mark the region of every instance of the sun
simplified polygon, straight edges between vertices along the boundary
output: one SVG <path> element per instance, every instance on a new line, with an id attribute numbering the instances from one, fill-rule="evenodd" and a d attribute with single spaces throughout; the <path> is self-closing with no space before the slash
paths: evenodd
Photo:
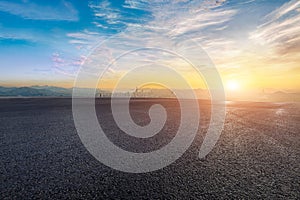
<path id="1" fill-rule="evenodd" d="M 231 80 L 227 81 L 226 85 L 226 89 L 230 90 L 231 91 L 235 91 L 240 89 L 240 85 L 239 82 L 238 82 L 235 80 Z"/>

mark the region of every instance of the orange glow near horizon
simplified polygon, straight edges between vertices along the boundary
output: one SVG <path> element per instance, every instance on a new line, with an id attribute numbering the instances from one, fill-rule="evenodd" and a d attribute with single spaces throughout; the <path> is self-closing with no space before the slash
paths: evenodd
<path id="1" fill-rule="evenodd" d="M 240 89 L 240 85 L 239 82 L 238 82 L 235 80 L 230 80 L 226 82 L 225 89 L 232 91 L 236 91 Z"/>

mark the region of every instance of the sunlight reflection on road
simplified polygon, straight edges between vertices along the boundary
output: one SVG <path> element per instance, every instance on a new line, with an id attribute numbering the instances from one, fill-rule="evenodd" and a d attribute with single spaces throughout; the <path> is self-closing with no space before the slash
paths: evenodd
<path id="1" fill-rule="evenodd" d="M 285 109 L 280 108 L 276 110 L 276 115 L 281 115 L 285 113 L 286 112 Z"/>

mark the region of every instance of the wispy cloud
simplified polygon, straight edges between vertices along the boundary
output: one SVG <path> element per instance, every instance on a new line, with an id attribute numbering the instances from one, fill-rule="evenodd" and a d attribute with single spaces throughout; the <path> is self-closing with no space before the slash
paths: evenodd
<path id="1" fill-rule="evenodd" d="M 137 35 L 132 33 L 131 37 L 127 35 L 126 42 L 130 42 L 129 37 L 134 41 L 138 38 L 143 38 L 136 44 L 142 44 L 146 46 L 157 45 L 172 49 L 173 47 L 168 45 L 167 40 L 158 36 L 164 34 L 167 38 L 177 40 L 182 43 L 186 40 L 192 40 L 201 45 L 205 51 L 207 51 L 214 61 L 219 62 L 225 58 L 231 58 L 238 53 L 237 46 L 231 39 L 227 38 L 221 34 L 223 30 L 227 28 L 227 22 L 229 22 L 237 12 L 236 10 L 228 8 L 224 9 L 223 4 L 227 4 L 225 0 L 217 1 L 208 0 L 200 1 L 191 1 L 187 0 L 177 1 L 157 1 L 153 2 L 145 1 L 129 0 L 125 2 L 125 6 L 132 9 L 146 10 L 151 13 L 154 19 L 147 23 L 139 26 L 129 26 L 127 31 L 134 33 L 145 29 L 145 34 Z M 198 53 L 190 51 L 190 54 L 196 54 Z M 148 60 L 154 60 L 152 58 Z"/>
<path id="2" fill-rule="evenodd" d="M 201 45 L 206 50 L 213 55 L 217 55 L 218 58 L 228 56 L 228 54 L 233 54 L 235 49 L 231 49 L 234 42 L 219 35 L 217 40 L 215 37 L 221 31 L 227 28 L 227 22 L 230 21 L 235 14 L 237 10 L 221 8 L 227 2 L 224 0 L 214 1 L 210 0 L 198 1 L 191 1 L 187 0 L 175 1 L 158 0 L 154 1 L 134 0 L 124 2 L 123 7 L 127 9 L 138 10 L 147 14 L 146 18 L 140 17 L 139 21 L 131 21 L 131 15 L 128 20 L 124 14 L 124 8 L 122 11 L 118 8 L 114 8 L 108 1 L 97 3 L 93 2 L 90 6 L 93 10 L 95 16 L 100 20 L 94 23 L 97 27 L 106 28 L 114 27 L 119 24 L 117 27 L 123 30 L 115 34 L 102 49 L 101 58 L 95 56 L 89 58 L 98 64 L 93 66 L 88 70 L 93 72 L 92 67 L 101 67 L 101 63 L 107 63 L 99 59 L 105 59 L 110 61 L 117 55 L 125 51 L 146 47 L 159 47 L 171 50 L 175 48 L 175 45 L 183 51 L 188 51 L 196 57 L 199 57 L 199 52 L 192 52 L 195 46 L 189 47 L 184 44 L 186 40 L 193 40 Z M 186 71 L 186 63 L 173 56 L 161 55 L 161 52 L 144 52 L 135 52 L 128 56 L 127 59 L 117 60 L 122 63 L 114 71 L 117 73 L 123 70 L 128 70 L 134 66 L 152 63 L 170 64 L 180 70 Z M 69 42 L 77 46 L 84 46 L 91 50 L 92 45 L 95 45 L 99 39 L 103 41 L 112 35 L 105 33 L 92 33 L 85 30 L 78 33 L 71 33 L 67 35 L 71 38 Z M 168 43 L 172 40 L 174 42 Z"/>
<path id="3" fill-rule="evenodd" d="M 143 10 L 151 13 L 153 20 L 148 21 L 146 27 L 154 29 L 157 31 L 167 32 L 171 37 L 180 35 L 184 34 L 188 34 L 199 35 L 204 28 L 221 25 L 228 21 L 235 14 L 235 10 L 229 10 L 217 9 L 227 1 L 223 0 L 215 1 L 210 0 L 196 1 L 183 0 L 179 1 L 164 1 L 166 0 L 150 1 L 126 0 L 124 6 L 127 8 Z"/>
<path id="4" fill-rule="evenodd" d="M 85 56 L 81 56 L 78 58 L 69 58 L 59 53 L 53 53 L 52 58 L 52 64 L 53 62 L 52 69 L 53 71 L 67 76 L 74 77 L 76 74 L 80 66 L 85 62 L 87 58 Z"/>
<path id="5" fill-rule="evenodd" d="M 95 42 L 101 38 L 101 35 L 99 33 L 86 30 L 84 30 L 81 32 L 68 33 L 67 36 L 72 39 L 69 41 L 71 44 L 82 45 L 88 45 L 95 44 Z"/>
<path id="6" fill-rule="evenodd" d="M 172 10 L 173 7 L 174 9 L 174 5 L 176 6 L 177 5 L 182 7 L 180 8 L 184 8 L 203 9 L 210 9 L 222 5 L 227 0 L 203 0 L 199 1 L 183 0 L 175 0 L 171 1 L 167 0 L 157 0 L 153 1 L 141 0 L 125 0 L 123 7 L 134 9 L 143 10 L 147 10 L 153 12 L 153 10 L 157 10 L 158 11 L 160 6 L 160 8 L 169 6 L 171 8 L 168 10 Z"/>
<path id="7" fill-rule="evenodd" d="M 179 37 L 184 36 L 196 40 L 201 43 L 205 44 L 205 42 L 199 38 L 205 38 L 206 41 L 211 39 L 210 34 L 213 30 L 217 35 L 217 32 L 226 29 L 226 23 L 235 15 L 236 11 L 231 9 L 226 10 L 219 7 L 226 3 L 226 0 L 220 0 L 216 1 L 208 0 L 198 1 L 180 0 L 174 1 L 158 0 L 154 1 L 138 0 L 126 0 L 122 7 L 129 9 L 140 10 L 148 13 L 144 20 L 142 15 L 138 21 L 132 21 L 132 16 L 124 15 L 124 9 L 114 8 L 109 1 L 101 1 L 103 2 L 92 1 L 89 5 L 92 9 L 95 16 L 102 20 L 93 22 L 98 27 L 107 29 L 116 26 L 126 32 L 124 36 L 124 40 L 127 44 L 131 43 L 135 45 L 139 45 L 139 42 L 152 41 L 157 34 L 163 34 L 172 37 Z M 67 35 L 73 39 L 69 42 L 76 44 L 76 43 L 81 44 L 94 39 L 99 39 L 100 34 L 96 36 L 85 30 L 80 33 L 72 34 Z M 104 36 L 110 37 L 106 32 Z M 144 31 L 148 34 L 143 35 Z M 122 36 L 122 32 L 118 35 Z"/>
<path id="8" fill-rule="evenodd" d="M 300 51 L 300 25 L 299 27 L 300 21 L 300 11 L 299 13 L 300 5 L 300 0 L 292 0 L 266 16 L 265 21 L 262 25 L 257 28 L 257 30 L 250 34 L 250 38 L 258 43 L 263 45 L 267 45 L 275 50 L 277 54 L 284 55 L 299 53 Z"/>
<path id="9" fill-rule="evenodd" d="M 2 27 L 0 24 L 0 40 L 7 40 L 22 41 L 31 42 L 35 43 L 35 42 L 47 39 L 49 39 L 50 38 L 46 38 L 41 34 L 36 32 L 32 29 L 28 29 L 28 28 L 20 30 L 17 28 L 10 28 Z"/>
<path id="10" fill-rule="evenodd" d="M 143 24 L 147 22 L 151 17 L 150 13 L 144 14 L 146 13 L 137 13 L 135 12 L 131 9 L 113 5 L 116 2 L 105 0 L 101 1 L 97 0 L 93 1 L 89 1 L 89 6 L 93 13 L 94 17 L 94 19 L 93 24 L 98 28 L 103 30 L 107 33 L 114 34 L 124 31 L 129 25 L 136 24 Z"/>
<path id="11" fill-rule="evenodd" d="M 110 2 L 107 0 L 103 0 L 105 1 L 99 2 L 92 1 L 89 3 L 89 7 L 93 10 L 94 14 L 94 16 L 104 21 L 109 24 L 117 24 L 120 19 L 120 10 L 112 7 Z"/>
<path id="12" fill-rule="evenodd" d="M 22 17 L 25 19 L 36 20 L 43 20 L 64 21 L 77 21 L 78 19 L 78 13 L 76 9 L 69 2 L 65 1 L 61 1 L 60 5 L 56 7 L 47 6 L 43 6 L 33 3 L 25 1 L 22 3 L 16 3 L 8 1 L 0 1 L 0 11 L 5 12 Z"/>
<path id="13" fill-rule="evenodd" d="M 67 36 L 68 37 L 70 38 L 69 43 L 75 46 L 76 49 L 80 56 L 87 56 L 92 50 L 95 46 L 106 39 L 108 37 L 97 32 L 87 31 L 89 30 L 84 30 L 80 32 L 68 33 Z"/>

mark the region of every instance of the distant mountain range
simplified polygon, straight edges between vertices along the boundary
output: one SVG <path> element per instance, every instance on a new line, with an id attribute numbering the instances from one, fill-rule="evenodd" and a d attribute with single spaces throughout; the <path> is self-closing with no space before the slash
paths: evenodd
<path id="1" fill-rule="evenodd" d="M 267 100 L 278 102 L 300 102 L 300 93 L 291 93 L 279 91 L 275 92 L 269 94 L 265 94 Z"/>
<path id="2" fill-rule="evenodd" d="M 66 88 L 44 85 L 46 86 L 39 86 L 19 87 L 6 87 L 0 86 L 0 97 L 72 97 L 73 88 Z M 87 88 L 79 88 L 78 87 L 77 92 L 82 92 L 83 96 L 86 92 L 90 91 L 93 91 L 93 89 Z M 107 93 L 107 91 L 106 91 L 98 89 L 96 91 L 96 96 L 100 96 L 100 93 Z"/>
<path id="3" fill-rule="evenodd" d="M 34 97 L 39 96 L 43 97 L 44 96 L 48 96 L 67 97 L 72 95 L 72 89 L 58 87 L 48 86 L 40 86 L 20 87 L 1 87 L 0 85 L 0 96 L 11 97 Z"/>

